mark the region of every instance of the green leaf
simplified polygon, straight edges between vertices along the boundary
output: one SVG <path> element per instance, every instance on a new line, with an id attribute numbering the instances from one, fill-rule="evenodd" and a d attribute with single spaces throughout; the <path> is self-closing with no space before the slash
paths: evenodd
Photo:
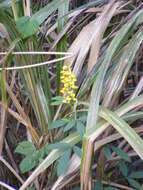
<path id="1" fill-rule="evenodd" d="M 85 133 L 85 127 L 82 122 L 78 121 L 77 122 L 77 130 L 80 135 L 81 139 Z"/>
<path id="2" fill-rule="evenodd" d="M 12 0 L 4 0 L 4 1 L 0 3 L 0 8 L 8 8 L 12 6 Z M 19 2 L 21 0 L 15 0 L 15 2 Z"/>
<path id="3" fill-rule="evenodd" d="M 57 175 L 60 176 L 66 172 L 68 168 L 71 154 L 71 149 L 68 149 L 58 161 L 57 170 Z"/>
<path id="4" fill-rule="evenodd" d="M 84 113 L 83 115 L 79 117 L 79 120 L 83 122 L 86 122 L 87 120 L 87 114 L 85 115 Z"/>
<path id="5" fill-rule="evenodd" d="M 131 159 L 126 152 L 125 152 L 119 148 L 117 147 L 113 146 L 111 147 L 113 151 L 123 159 L 127 161 L 127 162 L 131 162 Z"/>
<path id="6" fill-rule="evenodd" d="M 58 142 L 60 143 L 49 144 L 47 147 L 47 149 L 51 150 L 54 149 L 61 149 L 65 150 L 66 149 L 71 148 L 70 144 L 63 142 Z"/>
<path id="7" fill-rule="evenodd" d="M 23 39 L 24 39 L 33 35 L 37 33 L 39 26 L 37 21 L 35 20 L 31 20 L 30 17 L 26 16 L 22 16 L 24 17 L 20 17 L 16 23 L 16 26 Z"/>
<path id="8" fill-rule="evenodd" d="M 93 190 L 103 190 L 103 185 L 101 181 L 97 181 L 96 184 L 95 189 Z"/>
<path id="9" fill-rule="evenodd" d="M 104 188 L 104 190 L 120 190 L 117 188 L 111 187 L 108 187 Z"/>
<path id="10" fill-rule="evenodd" d="M 5 79 L 4 74 L 5 76 L 4 71 L 3 69 L 1 72 L 0 70 L 0 86 L 2 98 L 2 102 L 4 103 L 5 107 L 7 107 L 7 98 L 5 86 L 4 81 Z"/>
<path id="11" fill-rule="evenodd" d="M 64 102 L 59 101 L 55 101 L 53 102 L 49 105 L 56 106 L 60 105 Z"/>
<path id="12" fill-rule="evenodd" d="M 129 178 L 127 178 L 128 181 L 130 185 L 138 190 L 140 190 L 141 186 L 136 180 Z"/>
<path id="13" fill-rule="evenodd" d="M 65 132 L 69 130 L 75 126 L 76 122 L 74 119 L 71 119 L 69 123 L 65 126 L 64 131 Z"/>
<path id="14" fill-rule="evenodd" d="M 63 103 L 63 99 L 65 99 L 61 96 L 55 96 L 57 97 L 53 97 L 52 99 L 53 103 L 52 101 L 51 105 L 59 105 Z"/>
<path id="15" fill-rule="evenodd" d="M 132 147 L 143 160 L 143 141 L 141 137 L 136 133 L 134 129 L 129 126 L 128 123 L 127 123 L 121 118 L 117 115 L 117 113 L 111 111 L 106 108 L 102 108 L 102 110 L 100 110 L 99 116 L 104 118 L 106 120 L 121 134 Z M 129 158 L 128 159 L 126 154 L 125 159 L 129 161 L 130 161 Z M 118 153 L 122 156 L 123 158 L 122 154 L 123 153 Z"/>
<path id="16" fill-rule="evenodd" d="M 52 123 L 51 124 L 49 127 L 49 129 L 53 129 L 63 127 L 68 121 L 63 119 L 59 119 L 61 120 L 58 120 Z"/>
<path id="17" fill-rule="evenodd" d="M 139 179 L 143 178 L 143 171 L 138 171 L 136 172 L 132 172 L 129 176 L 130 178 Z"/>
<path id="18" fill-rule="evenodd" d="M 128 169 L 124 161 L 123 160 L 119 160 L 118 162 L 119 168 L 121 172 L 123 175 L 123 176 L 127 177 L 128 173 Z"/>
<path id="19" fill-rule="evenodd" d="M 41 25 L 48 16 L 58 9 L 58 7 L 62 4 L 68 0 L 53 0 L 53 1 L 49 3 L 44 7 L 42 8 L 38 11 L 32 16 L 31 20 L 37 20 L 38 24 Z"/>
<path id="20" fill-rule="evenodd" d="M 108 161 L 109 159 L 110 161 L 111 155 L 111 149 L 107 146 L 105 146 L 104 149 L 104 153 Z"/>
<path id="21" fill-rule="evenodd" d="M 81 149 L 77 146 L 75 146 L 74 145 L 73 150 L 78 157 L 81 158 L 82 154 L 82 153 Z"/>
<path id="22" fill-rule="evenodd" d="M 36 149 L 33 143 L 29 141 L 24 141 L 20 143 L 17 147 L 15 151 L 15 152 L 20 154 L 27 155 L 31 154 L 36 151 Z"/>
<path id="23" fill-rule="evenodd" d="M 37 165 L 38 161 L 38 151 L 32 154 L 30 154 L 23 159 L 20 164 L 20 168 L 22 173 L 24 173 L 30 171 Z"/>
<path id="24" fill-rule="evenodd" d="M 56 97 L 52 97 L 52 100 L 62 101 L 63 99 L 63 97 L 61 96 L 54 96 Z"/>

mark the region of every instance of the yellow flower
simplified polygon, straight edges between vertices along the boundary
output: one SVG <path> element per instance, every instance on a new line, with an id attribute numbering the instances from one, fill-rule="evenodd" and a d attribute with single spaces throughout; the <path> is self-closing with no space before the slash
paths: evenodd
<path id="1" fill-rule="evenodd" d="M 60 91 L 63 95 L 64 99 L 63 102 L 65 103 L 69 103 L 77 101 L 77 99 L 75 97 L 75 91 L 74 93 L 75 89 L 79 88 L 75 85 L 76 80 L 77 81 L 76 77 L 72 72 L 70 66 L 65 66 L 67 65 L 63 66 L 61 73 L 61 81 L 63 84 L 63 86 L 61 90 Z"/>

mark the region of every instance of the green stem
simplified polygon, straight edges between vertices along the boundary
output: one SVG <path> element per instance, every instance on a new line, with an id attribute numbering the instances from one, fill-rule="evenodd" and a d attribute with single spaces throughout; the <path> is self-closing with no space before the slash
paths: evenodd
<path id="1" fill-rule="evenodd" d="M 18 16 L 17 11 L 15 0 L 12 0 L 12 9 L 14 16 L 14 20 L 17 21 L 18 20 Z"/>

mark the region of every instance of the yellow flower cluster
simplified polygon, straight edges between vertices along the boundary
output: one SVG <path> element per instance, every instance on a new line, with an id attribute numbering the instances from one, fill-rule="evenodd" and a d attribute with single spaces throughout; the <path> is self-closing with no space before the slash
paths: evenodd
<path id="1" fill-rule="evenodd" d="M 63 66 L 63 68 L 61 72 L 61 81 L 63 84 L 63 86 L 61 90 L 59 91 L 63 94 L 64 98 L 63 102 L 66 103 L 71 103 L 69 102 L 74 101 L 78 100 L 76 99 L 74 91 L 78 88 L 75 84 L 76 80 L 76 78 L 74 74 L 72 72 L 70 66 Z"/>

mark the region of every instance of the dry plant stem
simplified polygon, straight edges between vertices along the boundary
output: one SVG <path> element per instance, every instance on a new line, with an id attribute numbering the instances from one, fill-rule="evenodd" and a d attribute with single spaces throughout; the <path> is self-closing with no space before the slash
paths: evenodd
<path id="1" fill-rule="evenodd" d="M 53 63 L 67 59 L 72 56 L 66 56 L 58 59 L 56 59 L 44 62 L 34 64 L 21 66 L 7 67 L 4 68 L 4 70 L 17 70 L 22 69 L 20 70 L 24 69 L 33 68 L 45 65 Z M 3 68 L 0 68 L 0 72 L 2 69 Z"/>
<path id="2" fill-rule="evenodd" d="M 11 166 L 9 163 L 0 156 L 0 161 L 11 171 L 14 175 L 21 183 L 22 185 L 24 182 L 22 178 L 21 178 Z"/>
<path id="3" fill-rule="evenodd" d="M 33 128 L 29 118 L 26 114 L 23 109 L 19 103 L 17 99 L 10 88 L 6 81 L 5 82 L 5 86 L 7 91 L 15 106 L 18 111 L 27 124 L 28 124 L 27 127 L 31 134 L 33 138 L 33 139 L 37 146 L 38 146 L 39 140 L 39 136 L 34 128 Z"/>
<path id="4" fill-rule="evenodd" d="M 30 16 L 30 0 L 23 0 L 24 10 L 24 15 L 26 16 Z"/>
<path id="5" fill-rule="evenodd" d="M 0 186 L 1 186 L 9 190 L 14 190 L 16 189 L 8 185 L 1 181 L 0 182 Z"/>
<path id="6" fill-rule="evenodd" d="M 19 170 L 16 164 L 14 158 L 13 160 L 13 156 L 6 140 L 6 138 L 4 142 L 5 142 L 5 147 L 7 154 L 9 158 L 16 173 L 19 173 Z"/>
<path id="7" fill-rule="evenodd" d="M 138 96 L 143 89 L 143 75 L 140 80 L 133 93 L 131 97 L 130 96 L 130 100 L 134 99 L 137 95 Z"/>
<path id="8" fill-rule="evenodd" d="M 46 52 L 36 51 L 30 51 L 26 52 L 11 52 L 12 55 L 72 55 L 72 53 L 70 52 L 55 52 L 51 51 L 50 53 L 50 51 Z M 0 52 L 0 55 L 6 55 L 9 53 L 7 52 Z"/>
<path id="9" fill-rule="evenodd" d="M 115 183 L 112 182 L 110 183 L 106 181 L 103 181 L 102 179 L 102 183 L 106 185 L 111 185 L 111 186 L 119 188 L 123 190 L 123 189 L 128 190 L 135 190 L 135 189 L 122 185 Z M 97 180 L 92 180 L 95 182 L 97 182 Z"/>
<path id="10" fill-rule="evenodd" d="M 87 150 L 83 161 L 83 171 L 82 171 L 83 173 L 82 178 L 84 178 L 80 181 L 84 181 L 84 185 L 87 185 L 83 187 L 86 189 L 84 190 L 88 189 L 88 178 L 90 170 L 91 160 L 91 156 L 89 160 L 89 157 L 90 153 L 92 152 L 91 145 L 92 144 L 93 144 L 97 137 L 102 133 L 110 126 L 109 123 L 105 123 L 105 124 L 101 126 L 97 131 L 96 129 L 96 133 L 92 134 L 88 139 L 89 144 L 89 148 L 87 144 L 86 149 Z M 125 109 L 119 113 L 119 112 L 116 113 L 120 116 L 121 116 L 128 112 L 129 111 L 143 104 L 143 97 L 141 97 L 140 101 L 139 101 L 134 105 L 129 106 Z M 100 110 L 99 112 L 99 116 L 103 117 L 102 116 L 102 113 L 100 116 Z M 87 161 L 88 159 L 88 163 Z"/>
<path id="11" fill-rule="evenodd" d="M 105 137 L 105 138 L 98 141 L 94 143 L 94 152 L 95 152 L 101 148 L 105 145 L 112 142 L 117 141 L 119 139 L 124 138 L 118 133 L 116 133 L 111 135 L 107 137 Z M 74 173 L 72 174 L 71 172 L 71 178 L 69 179 L 67 181 L 67 177 L 65 173 L 65 177 L 64 176 L 63 181 L 60 182 L 59 185 L 55 186 L 59 189 L 62 189 L 67 183 L 68 182 L 72 181 L 70 179 L 72 179 L 72 180 L 76 177 L 77 177 L 79 173 L 77 172 L 76 174 Z M 135 129 L 135 130 L 138 134 L 143 132 L 143 125 L 140 126 L 136 128 Z M 130 153 L 129 152 L 129 156 L 136 156 L 138 155 L 134 152 Z M 120 158 L 118 155 L 117 157 L 111 158 L 111 160 L 119 160 Z M 78 171 L 78 170 L 80 167 L 80 159 L 78 165 L 76 169 Z M 65 181 L 64 185 L 61 185 L 61 182 L 62 184 L 65 178 Z M 56 190 L 56 188 L 52 188 L 52 190 Z M 111 161 L 110 160 L 108 161 L 107 162 L 107 163 Z M 93 165 L 94 169 L 96 168 Z M 125 188 L 123 189 L 126 189 L 126 185 Z M 130 189 L 129 186 L 128 188 Z M 82 178 L 81 179 L 82 181 Z"/>
<path id="12" fill-rule="evenodd" d="M 111 1 L 111 3 L 105 7 L 105 9 L 103 13 L 97 20 L 98 29 L 94 30 L 96 31 L 96 35 L 94 37 L 91 45 L 91 49 L 88 63 L 88 68 L 87 73 L 91 73 L 90 72 L 95 64 L 96 64 L 99 54 L 99 51 L 101 47 L 103 36 L 106 29 L 110 21 L 110 20 L 113 16 L 117 10 L 118 6 L 119 8 L 120 3 L 116 3 L 114 4 L 115 1 Z"/>

